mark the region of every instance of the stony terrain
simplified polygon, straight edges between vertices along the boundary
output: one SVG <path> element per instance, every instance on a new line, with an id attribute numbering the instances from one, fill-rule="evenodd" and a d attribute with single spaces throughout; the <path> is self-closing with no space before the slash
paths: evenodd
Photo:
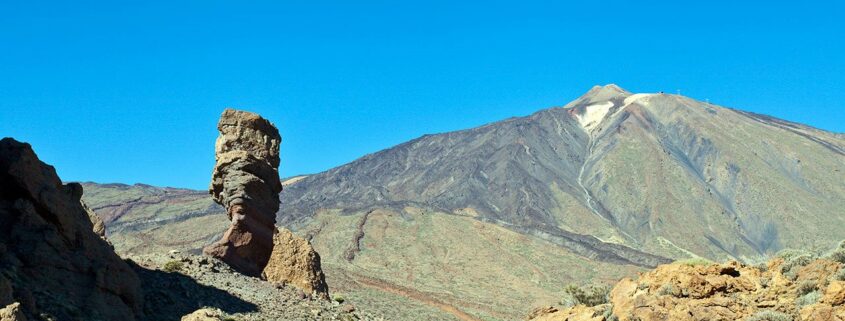
<path id="1" fill-rule="evenodd" d="M 546 307 L 535 310 L 527 319 L 534 321 L 561 321 L 574 320 L 607 321 L 653 321 L 662 320 L 695 321 L 701 320 L 716 321 L 746 320 L 751 321 L 845 321 L 845 241 L 828 257 L 818 258 L 796 251 L 785 252 L 764 265 L 750 266 L 733 261 L 723 264 L 715 264 L 698 261 L 689 261 L 660 266 L 654 270 L 642 274 L 636 279 L 626 278 L 619 282 L 608 294 L 606 303 L 590 306 L 581 301 L 569 308 Z"/>
<path id="2" fill-rule="evenodd" d="M 296 239 L 288 231 L 279 240 L 294 240 L 302 242 L 279 242 L 270 260 L 275 269 L 287 272 L 278 278 L 286 283 L 272 282 L 238 273 L 227 264 L 213 257 L 173 252 L 130 257 L 126 261 L 117 255 L 104 234 L 102 221 L 82 202 L 83 186 L 76 183 L 63 184 L 52 167 L 41 162 L 29 145 L 5 137 L 0 143 L 0 321 L 148 320 L 152 321 L 179 320 L 187 314 L 187 320 L 384 320 L 362 312 L 342 299 L 329 300 L 316 254 L 304 240 Z M 307 285 L 322 285 L 305 293 L 297 287 L 303 279 Z"/>
<path id="3" fill-rule="evenodd" d="M 198 309 L 210 306 L 219 311 L 219 320 L 257 321 L 272 320 L 382 320 L 383 318 L 363 313 L 357 310 L 353 304 L 321 299 L 290 285 L 275 284 L 253 277 L 246 276 L 233 270 L 226 264 L 214 258 L 175 252 L 171 254 L 155 254 L 132 257 L 133 261 L 137 264 L 136 269 L 143 280 L 144 284 L 149 320 L 179 320 L 168 316 L 188 314 Z"/>
<path id="4" fill-rule="evenodd" d="M 823 248 L 838 242 L 845 231 L 845 136 L 794 123 L 667 94 L 632 94 L 614 85 L 596 87 L 568 105 L 467 130 L 424 136 L 321 173 L 283 180 L 282 206 L 277 218 L 280 225 L 309 240 L 320 254 L 327 279 L 334 292 L 368 299 L 369 308 L 389 308 L 400 302 L 415 312 L 402 320 L 424 313 L 435 319 L 478 318 L 488 320 L 507 320 L 524 317 L 527 307 L 554 302 L 563 294 L 562 283 L 610 282 L 676 259 L 700 258 L 753 262 L 770 256 L 785 248 Z M 119 253 L 165 253 L 171 249 L 195 252 L 223 234 L 226 213 L 202 192 L 145 186 L 86 184 L 86 200 L 105 221 L 111 239 Z"/>

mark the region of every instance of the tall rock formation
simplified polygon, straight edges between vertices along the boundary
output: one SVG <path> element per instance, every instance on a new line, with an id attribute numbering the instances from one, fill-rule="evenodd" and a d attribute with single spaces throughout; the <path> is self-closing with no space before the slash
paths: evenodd
<path id="1" fill-rule="evenodd" d="M 142 300 L 139 279 L 132 269 L 115 254 L 110 245 L 94 232 L 94 226 L 85 207 L 81 203 L 82 187 L 77 183 L 62 184 L 53 167 L 41 162 L 29 145 L 10 138 L 5 138 L 0 141 L 0 307 L 7 307 L 10 316 L 13 308 L 30 317 L 42 314 L 49 315 L 55 320 L 133 320 L 141 315 Z"/>
<path id="2" fill-rule="evenodd" d="M 280 136 L 276 127 L 270 122 L 256 114 L 227 108 L 223 113 L 218 124 L 220 135 L 216 141 L 215 152 L 216 162 L 209 191 L 216 202 L 225 207 L 232 224 L 221 240 L 203 249 L 206 254 L 219 258 L 237 270 L 248 275 L 259 276 L 266 265 L 273 249 L 273 234 L 275 230 L 275 214 L 279 209 L 279 194 L 282 188 L 278 173 Z"/>

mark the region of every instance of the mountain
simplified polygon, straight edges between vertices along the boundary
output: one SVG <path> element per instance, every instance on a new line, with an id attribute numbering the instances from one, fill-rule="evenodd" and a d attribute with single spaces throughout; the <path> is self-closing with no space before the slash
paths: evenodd
<path id="1" fill-rule="evenodd" d="M 322 257 L 327 279 L 333 290 L 368 299 L 368 310 L 381 309 L 397 319 L 415 319 L 424 313 L 428 319 L 520 319 L 531 306 L 559 299 L 565 283 L 615 280 L 676 259 L 701 257 L 716 260 L 758 261 L 784 248 L 827 248 L 845 235 L 845 136 L 766 116 L 713 105 L 681 96 L 664 94 L 632 94 L 614 85 L 597 86 L 569 104 L 467 130 L 425 136 L 370 155 L 325 172 L 286 180 L 277 221 L 309 239 Z M 196 250 L 216 239 L 225 228 L 222 209 L 213 204 L 205 192 L 143 186 L 85 184 L 85 201 L 104 219 L 110 238 L 119 252 L 165 251 L 171 249 Z"/>

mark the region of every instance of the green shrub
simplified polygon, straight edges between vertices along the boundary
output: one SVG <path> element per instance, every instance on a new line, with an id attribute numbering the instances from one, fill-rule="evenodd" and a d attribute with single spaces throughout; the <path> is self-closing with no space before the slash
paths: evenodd
<path id="1" fill-rule="evenodd" d="M 342 295 L 336 294 L 333 296 L 333 300 L 341 304 L 345 301 L 345 299 Z"/>
<path id="2" fill-rule="evenodd" d="M 842 241 L 837 248 L 832 251 L 828 256 L 831 260 L 844 264 L 845 264 L 845 241 Z"/>
<path id="3" fill-rule="evenodd" d="M 799 283 L 796 289 L 797 295 L 798 296 L 802 296 L 812 292 L 818 290 L 818 284 L 814 281 L 809 280 Z"/>
<path id="4" fill-rule="evenodd" d="M 608 303 L 608 295 L 610 291 L 610 288 L 606 286 L 592 285 L 581 287 L 574 285 L 569 285 L 564 289 L 565 297 L 560 304 L 567 306 L 584 305 L 590 307 Z"/>
<path id="5" fill-rule="evenodd" d="M 832 279 L 838 281 L 845 281 L 845 267 L 844 267 L 841 269 L 836 273 L 832 276 Z"/>
<path id="6" fill-rule="evenodd" d="M 177 260 L 173 260 L 168 262 L 164 264 L 163 269 L 166 272 L 171 272 L 169 273 L 177 272 L 181 271 L 183 267 L 183 262 Z"/>
<path id="7" fill-rule="evenodd" d="M 659 288 L 657 294 L 660 295 L 667 295 L 676 296 L 680 293 L 674 285 L 670 283 L 665 283 Z"/>
<path id="8" fill-rule="evenodd" d="M 699 258 L 692 258 L 674 261 L 675 264 L 680 264 L 690 266 L 706 266 L 715 263 L 711 261 L 704 258 L 703 258 L 697 257 Z"/>
<path id="9" fill-rule="evenodd" d="M 801 307 L 812 304 L 817 303 L 821 297 L 821 293 L 819 291 L 815 290 L 800 296 L 796 299 L 795 304 L 799 307 Z"/>
<path id="10" fill-rule="evenodd" d="M 786 314 L 779 312 L 771 310 L 764 310 L 756 313 L 747 319 L 745 321 L 793 321 L 792 317 Z"/>
<path id="11" fill-rule="evenodd" d="M 798 269 L 811 263 L 818 256 L 802 251 L 787 249 L 778 253 L 777 256 L 783 258 L 784 262 L 781 266 L 781 273 L 789 279 L 794 280 L 797 278 L 797 273 Z"/>

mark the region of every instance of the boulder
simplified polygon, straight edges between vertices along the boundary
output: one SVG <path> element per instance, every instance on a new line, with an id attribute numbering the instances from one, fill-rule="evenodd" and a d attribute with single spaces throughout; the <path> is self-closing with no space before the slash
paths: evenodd
<path id="1" fill-rule="evenodd" d="M 28 319 L 24 315 L 20 307 L 20 303 L 15 302 L 3 308 L 0 308 L 0 321 L 25 321 Z"/>
<path id="2" fill-rule="evenodd" d="M 181 321 L 219 321 L 223 320 L 223 312 L 218 309 L 208 308 L 203 308 L 192 313 L 184 316 L 181 319 Z"/>
<path id="3" fill-rule="evenodd" d="M 269 262 L 262 273 L 268 282 L 281 283 L 292 285 L 319 298 L 328 299 L 328 287 L 325 281 L 325 276 L 321 269 L 320 257 L 308 241 L 295 235 L 289 230 L 282 228 L 273 236 L 274 246 Z"/>
<path id="4" fill-rule="evenodd" d="M 215 145 L 215 157 L 216 161 L 209 190 L 215 201 L 225 207 L 231 223 L 230 227 L 219 241 L 205 248 L 204 253 L 222 260 L 238 271 L 247 275 L 259 276 L 268 262 L 273 246 L 273 236 L 275 229 L 275 215 L 279 208 L 279 194 L 282 188 L 278 173 L 280 136 L 275 126 L 257 114 L 241 111 L 226 109 L 223 113 L 217 126 L 220 133 Z"/>
<path id="5" fill-rule="evenodd" d="M 93 320 L 134 320 L 141 316 L 142 299 L 139 279 L 129 265 L 116 255 L 111 246 L 95 232 L 90 213 L 81 203 L 82 187 L 75 183 L 62 184 L 53 167 L 41 162 L 29 145 L 10 138 L 5 138 L 0 141 L 0 300 L 19 302 L 19 311 L 30 317 L 43 313 L 57 320 L 74 320 L 84 316 Z M 4 306 L 13 302 L 0 302 Z"/>

